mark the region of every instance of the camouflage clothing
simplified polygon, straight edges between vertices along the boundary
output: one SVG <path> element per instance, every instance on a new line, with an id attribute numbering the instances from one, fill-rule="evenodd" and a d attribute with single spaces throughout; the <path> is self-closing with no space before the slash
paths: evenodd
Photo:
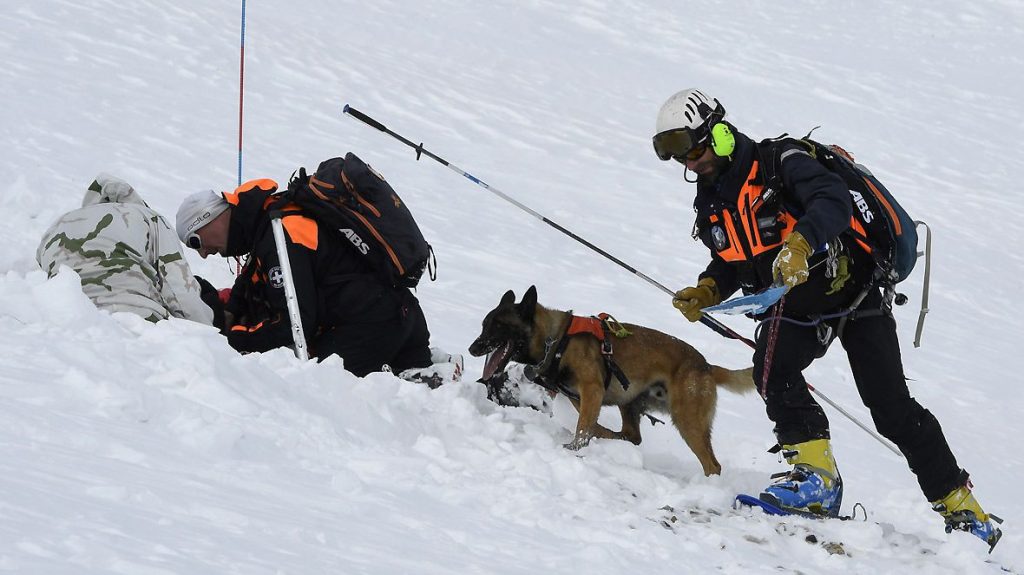
<path id="1" fill-rule="evenodd" d="M 42 269 L 52 277 L 63 264 L 80 274 L 83 291 L 102 310 L 132 312 L 152 322 L 173 316 L 208 324 L 212 323 L 212 310 L 200 300 L 200 288 L 182 254 L 177 236 L 162 217 L 147 206 L 130 185 L 109 175 L 100 174 L 86 192 L 82 208 L 66 213 L 46 231 L 35 256 Z"/>

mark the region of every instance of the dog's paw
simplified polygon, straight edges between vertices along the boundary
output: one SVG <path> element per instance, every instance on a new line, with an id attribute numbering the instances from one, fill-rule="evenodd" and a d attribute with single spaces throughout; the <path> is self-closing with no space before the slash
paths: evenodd
<path id="1" fill-rule="evenodd" d="M 564 444 L 563 443 L 563 447 L 569 450 L 576 451 L 580 450 L 588 445 L 590 441 L 590 437 L 583 436 L 585 437 L 576 436 L 571 442 Z"/>

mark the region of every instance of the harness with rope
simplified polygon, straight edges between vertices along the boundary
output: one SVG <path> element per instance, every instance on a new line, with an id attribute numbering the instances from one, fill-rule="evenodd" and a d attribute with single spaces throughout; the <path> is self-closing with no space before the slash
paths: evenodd
<path id="1" fill-rule="evenodd" d="M 561 393 L 574 400 L 579 400 L 579 395 L 564 384 L 559 376 L 560 364 L 572 336 L 587 335 L 594 337 L 599 343 L 605 369 L 604 386 L 607 390 L 613 376 L 617 378 L 624 390 L 629 388 L 630 382 L 614 358 L 612 338 L 625 338 L 632 334 L 611 315 L 604 313 L 589 317 L 574 316 L 571 310 L 567 312 L 567 320 L 559 338 L 546 338 L 544 356 L 541 362 L 534 366 L 527 366 L 523 374 L 531 381 L 551 391 Z"/>

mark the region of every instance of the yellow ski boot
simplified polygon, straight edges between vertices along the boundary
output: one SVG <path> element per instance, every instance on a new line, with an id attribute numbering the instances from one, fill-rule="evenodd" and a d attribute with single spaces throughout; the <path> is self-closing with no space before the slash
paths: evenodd
<path id="1" fill-rule="evenodd" d="M 1001 531 L 994 523 L 1002 524 L 1002 520 L 994 515 L 985 513 L 971 491 L 971 484 L 967 484 L 956 488 L 940 500 L 931 502 L 933 510 L 941 514 L 945 520 L 947 534 L 955 529 L 966 531 L 985 541 L 990 546 L 989 553 L 995 547 L 1002 535 Z"/>

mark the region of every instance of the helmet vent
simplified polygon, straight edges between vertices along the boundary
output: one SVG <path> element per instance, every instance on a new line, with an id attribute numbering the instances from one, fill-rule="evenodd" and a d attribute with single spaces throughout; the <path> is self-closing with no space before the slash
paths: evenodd
<path id="1" fill-rule="evenodd" d="M 707 122 L 713 117 L 724 117 L 725 111 L 721 104 L 703 92 L 695 89 L 688 89 L 676 93 L 664 104 L 659 112 L 656 124 L 656 132 L 660 133 L 669 130 L 685 128 L 693 130 L 702 130 L 707 128 Z"/>

